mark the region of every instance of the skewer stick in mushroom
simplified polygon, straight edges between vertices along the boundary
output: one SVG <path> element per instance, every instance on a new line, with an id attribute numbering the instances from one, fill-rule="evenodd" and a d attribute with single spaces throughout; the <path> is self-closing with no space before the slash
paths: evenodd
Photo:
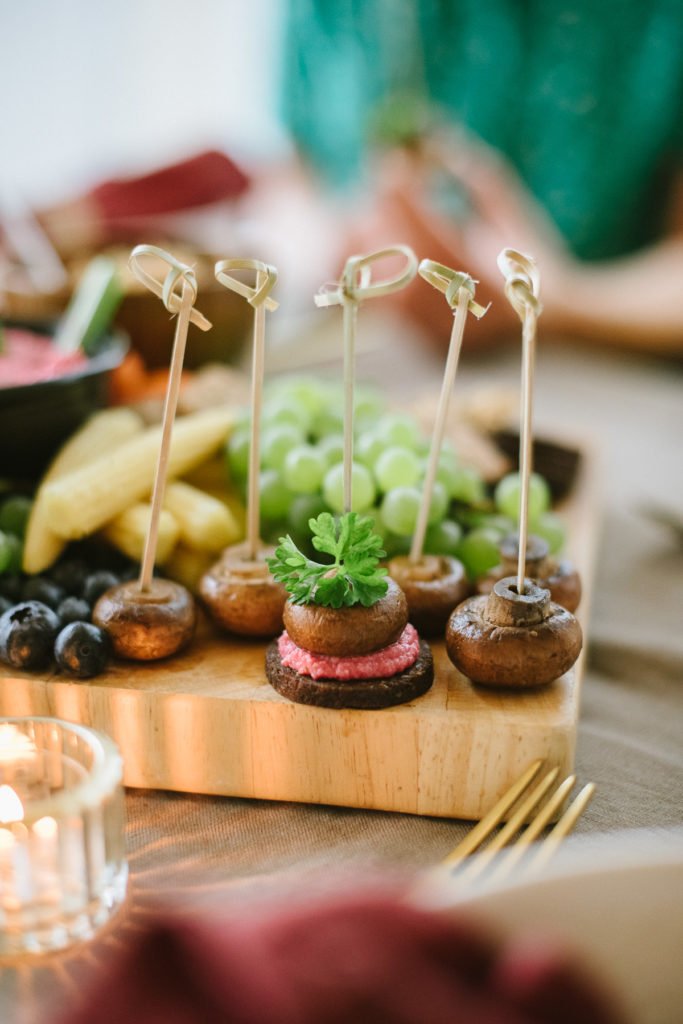
<path id="1" fill-rule="evenodd" d="M 489 596 L 477 596 L 464 601 L 451 613 L 446 632 L 446 645 L 450 659 L 462 673 L 476 683 L 517 688 L 543 686 L 560 677 L 573 665 L 581 650 L 582 636 L 578 622 L 568 611 L 550 600 L 550 591 L 525 578 L 527 550 L 528 491 L 531 457 L 531 407 L 536 320 L 540 312 L 538 275 L 532 259 L 512 249 L 506 249 L 499 256 L 499 266 L 506 278 L 506 295 L 520 317 L 523 327 L 522 407 L 520 437 L 521 488 L 520 499 L 520 529 L 517 577 L 505 577 L 495 582 Z"/>
<path id="2" fill-rule="evenodd" d="M 154 480 L 150 518 L 138 582 L 122 584 L 109 590 L 101 597 L 93 611 L 93 620 L 109 633 L 115 652 L 121 656 L 142 660 L 153 660 L 173 654 L 188 642 L 194 630 L 195 612 L 193 599 L 185 588 L 169 580 L 153 580 L 159 524 L 167 476 L 170 446 L 176 410 L 189 323 L 193 322 L 204 331 L 212 326 L 193 306 L 197 295 L 196 277 L 192 269 L 164 250 L 152 245 L 139 245 L 131 252 L 130 267 L 134 275 L 155 294 L 161 298 L 169 312 L 178 315 L 163 414 L 161 442 Z M 152 257 L 167 264 L 169 268 L 163 283 L 146 270 L 142 261 L 144 257 Z M 181 287 L 180 294 L 175 290 L 179 283 Z"/>
<path id="3" fill-rule="evenodd" d="M 418 272 L 430 284 L 443 293 L 454 318 L 445 369 L 432 437 L 421 501 L 409 556 L 393 558 L 389 564 L 389 572 L 406 594 L 411 620 L 421 632 L 431 636 L 441 633 L 452 610 L 470 592 L 463 565 L 456 559 L 445 556 L 424 556 L 423 551 L 430 509 L 450 400 L 457 370 L 467 316 L 470 311 L 479 319 L 487 312 L 488 307 L 484 308 L 474 301 L 475 282 L 467 273 L 455 271 L 431 260 L 422 260 Z"/>
<path id="4" fill-rule="evenodd" d="M 261 422 L 265 352 L 265 327 L 266 311 L 274 311 L 279 304 L 269 295 L 277 280 L 277 272 L 274 267 L 256 259 L 231 258 L 220 261 L 215 265 L 215 277 L 221 284 L 245 298 L 255 310 L 251 392 L 251 431 L 247 493 L 247 535 L 245 543 L 227 548 L 219 561 L 206 572 L 200 582 L 200 593 L 211 615 L 218 624 L 233 633 L 250 636 L 273 636 L 282 629 L 282 612 L 287 595 L 282 585 L 275 582 L 265 560 L 274 554 L 274 549 L 263 544 L 260 535 L 260 494 L 259 489 Z M 254 287 L 234 275 L 235 271 L 254 271 L 256 275 Z"/>
<path id="5" fill-rule="evenodd" d="M 419 273 L 427 282 L 444 294 L 449 307 L 454 314 L 454 319 L 435 422 L 433 430 L 421 502 L 410 551 L 410 559 L 413 564 L 418 563 L 422 556 L 430 508 L 451 395 L 456 375 L 468 310 L 480 320 L 490 307 L 483 307 L 474 301 L 476 282 L 464 272 L 457 272 L 431 260 L 423 259 L 419 266 Z"/>
<path id="6" fill-rule="evenodd" d="M 400 290 L 412 281 L 417 271 L 417 260 L 412 250 L 407 246 L 398 244 L 366 255 L 351 256 L 347 261 L 340 281 L 330 286 L 323 286 L 313 299 L 318 307 L 342 305 L 343 311 L 344 358 L 344 436 L 343 459 L 343 494 L 344 512 L 352 511 L 353 431 L 354 413 L 355 347 L 358 305 L 365 299 L 383 296 Z M 401 272 L 390 278 L 373 282 L 371 267 L 375 262 L 402 255 L 406 262 Z"/>
<path id="7" fill-rule="evenodd" d="M 272 266 L 255 259 L 226 259 L 217 263 L 215 269 L 216 279 L 227 288 L 245 297 L 254 310 L 254 322 L 251 391 L 251 433 L 248 472 L 246 529 L 247 555 L 252 560 L 256 560 L 260 546 L 260 494 L 259 489 L 261 418 L 263 391 L 265 351 L 265 329 L 266 311 L 275 311 L 279 304 L 269 295 L 277 280 L 277 270 Z M 249 287 L 229 272 L 233 270 L 256 270 L 256 283 L 254 288 Z"/>
<path id="8" fill-rule="evenodd" d="M 511 248 L 505 248 L 498 256 L 498 266 L 505 279 L 505 295 L 522 322 L 522 367 L 519 464 L 520 468 L 519 542 L 517 573 L 517 590 L 520 595 L 525 592 L 525 569 L 528 532 L 528 500 L 532 458 L 532 408 L 537 318 L 542 311 L 539 295 L 540 281 L 535 261 L 531 257 Z"/>

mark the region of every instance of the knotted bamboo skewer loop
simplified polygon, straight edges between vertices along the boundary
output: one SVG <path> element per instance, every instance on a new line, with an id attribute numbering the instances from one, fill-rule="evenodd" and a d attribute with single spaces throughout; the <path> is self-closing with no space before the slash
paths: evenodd
<path id="1" fill-rule="evenodd" d="M 269 296 L 278 278 L 278 273 L 276 268 L 257 259 L 245 258 L 231 258 L 220 261 L 215 264 L 215 277 L 218 282 L 246 299 L 252 307 L 257 308 L 265 302 L 265 309 L 271 312 L 276 310 L 279 304 Z M 236 270 L 255 270 L 257 275 L 256 286 L 252 287 L 227 272 Z"/>
<path id="2" fill-rule="evenodd" d="M 366 255 L 356 255 L 349 258 L 346 263 L 340 281 L 332 284 L 324 285 L 314 297 L 315 304 L 319 307 L 324 307 L 352 302 L 358 303 L 368 298 L 379 297 L 390 294 L 401 289 L 411 282 L 417 273 L 417 259 L 411 248 L 400 243 Z M 405 264 L 402 270 L 392 277 L 372 282 L 372 264 L 397 255 L 405 257 Z"/>
<path id="3" fill-rule="evenodd" d="M 418 270 L 421 277 L 438 290 L 445 294 L 446 300 L 454 313 L 458 302 L 458 294 L 461 288 L 465 288 L 469 293 L 471 297 L 468 303 L 468 309 L 480 320 L 490 308 L 490 303 L 484 308 L 474 300 L 475 290 L 477 282 L 467 273 L 455 270 L 429 259 L 423 259 L 420 263 Z"/>
<path id="4" fill-rule="evenodd" d="M 542 305 L 539 300 L 540 280 L 535 260 L 531 257 L 511 248 L 506 248 L 501 251 L 497 258 L 497 264 L 505 280 L 505 295 L 522 322 L 530 310 L 537 318 L 542 313 Z"/>
<path id="5" fill-rule="evenodd" d="M 192 268 L 178 260 L 170 253 L 155 245 L 140 244 L 133 249 L 129 258 L 129 267 L 134 276 L 146 287 L 162 300 L 165 307 L 174 315 L 180 312 L 183 300 L 183 285 L 191 292 L 191 306 L 197 299 L 197 284 L 195 272 Z M 163 281 L 159 280 L 144 267 L 143 262 L 144 257 L 154 257 L 161 260 L 168 265 L 169 269 Z M 198 310 L 191 308 L 189 320 L 205 332 L 213 326 Z M 179 283 L 182 287 L 178 293 L 175 289 Z"/>

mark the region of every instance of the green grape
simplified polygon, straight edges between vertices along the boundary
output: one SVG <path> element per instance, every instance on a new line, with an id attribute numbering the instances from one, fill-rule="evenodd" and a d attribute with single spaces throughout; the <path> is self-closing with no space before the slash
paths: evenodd
<path id="1" fill-rule="evenodd" d="M 330 434 L 334 434 L 343 433 L 344 427 L 344 420 L 342 406 L 332 401 L 325 405 L 318 415 L 314 419 L 311 426 L 311 433 L 317 440 Z"/>
<path id="2" fill-rule="evenodd" d="M 0 530 L 14 534 L 23 539 L 33 503 L 30 498 L 20 495 L 16 495 L 6 499 L 0 507 Z"/>
<path id="3" fill-rule="evenodd" d="M 230 477 L 239 482 L 245 480 L 248 474 L 249 457 L 250 447 L 250 431 L 247 429 L 242 429 L 234 432 L 229 440 L 227 447 L 227 461 Z"/>
<path id="4" fill-rule="evenodd" d="M 259 480 L 260 500 L 260 508 L 261 516 L 267 520 L 278 520 L 286 517 L 293 498 L 291 491 L 286 486 L 279 473 L 273 469 L 266 469 L 261 471 Z"/>
<path id="5" fill-rule="evenodd" d="M 474 525 L 497 531 L 500 541 L 509 534 L 516 532 L 517 526 L 515 522 L 507 516 L 492 514 L 482 514 Z"/>
<path id="6" fill-rule="evenodd" d="M 305 440 L 303 431 L 299 427 L 289 424 L 281 424 L 268 427 L 263 432 L 261 442 L 261 462 L 263 467 L 268 469 L 281 470 L 289 451 L 296 446 L 302 444 Z"/>
<path id="7" fill-rule="evenodd" d="M 372 428 L 382 413 L 384 408 L 384 403 L 380 395 L 371 389 L 362 389 L 358 388 L 354 400 L 354 428 L 358 432 Z"/>
<path id="8" fill-rule="evenodd" d="M 428 525 L 434 525 L 444 519 L 447 513 L 449 505 L 449 497 L 446 489 L 442 483 L 437 480 L 434 483 L 430 505 L 428 516 Z"/>
<path id="9" fill-rule="evenodd" d="M 560 552 L 564 546 L 566 539 L 566 531 L 564 525 L 558 516 L 552 512 L 545 512 L 535 521 L 533 529 L 533 533 L 544 539 L 548 544 L 550 554 L 556 554 Z"/>
<path id="10" fill-rule="evenodd" d="M 520 484 L 520 478 L 518 473 L 510 473 L 501 479 L 496 486 L 494 493 L 495 505 L 500 512 L 518 522 L 519 518 Z M 549 509 L 551 501 L 550 489 L 545 479 L 536 473 L 531 473 L 529 481 L 528 510 L 529 524 L 535 524 L 539 517 Z"/>
<path id="11" fill-rule="evenodd" d="M 376 463 L 379 458 L 387 448 L 387 443 L 386 439 L 380 436 L 375 432 L 367 432 L 360 435 L 357 439 L 354 446 L 354 458 L 365 465 L 370 469 L 374 469 Z"/>
<path id="12" fill-rule="evenodd" d="M 431 526 L 426 531 L 424 547 L 425 554 L 442 554 L 452 556 L 456 556 L 462 536 L 462 529 L 454 520 L 444 519 L 442 521 Z"/>
<path id="13" fill-rule="evenodd" d="M 375 486 L 371 475 L 367 467 L 354 461 L 352 467 L 352 511 L 363 511 L 373 504 L 375 497 Z M 323 497 L 332 510 L 340 513 L 344 511 L 343 476 L 343 465 L 339 463 L 331 467 L 325 475 L 323 482 Z"/>
<path id="14" fill-rule="evenodd" d="M 317 449 L 323 456 L 327 469 L 343 460 L 344 442 L 343 435 L 335 433 L 322 438 L 318 442 Z"/>
<path id="15" fill-rule="evenodd" d="M 294 400 L 283 395 L 278 395 L 264 402 L 262 421 L 264 428 L 269 426 L 285 424 L 295 426 L 305 433 L 310 429 L 313 418 L 308 409 Z"/>
<path id="16" fill-rule="evenodd" d="M 392 532 L 401 535 L 410 535 L 414 532 L 421 500 L 421 494 L 417 488 L 409 487 L 398 487 L 386 493 L 382 502 L 380 513 L 384 525 Z"/>
<path id="17" fill-rule="evenodd" d="M 498 531 L 482 527 L 477 527 L 469 532 L 462 540 L 457 550 L 457 556 L 463 563 L 470 579 L 475 579 L 481 576 L 500 563 L 499 541 L 500 539 Z"/>
<path id="18" fill-rule="evenodd" d="M 301 377 L 289 377 L 278 381 L 275 385 L 271 385 L 273 396 L 302 409 L 307 415 L 309 424 L 322 410 L 326 402 L 326 388 L 323 382 L 311 378 Z"/>
<path id="19" fill-rule="evenodd" d="M 0 531 L 0 574 L 4 573 L 8 571 L 13 559 L 13 546 L 10 537 L 12 536 Z"/>
<path id="20" fill-rule="evenodd" d="M 486 491 L 484 483 L 479 473 L 473 467 L 461 466 L 456 471 L 451 480 L 450 495 L 451 499 L 468 504 L 478 504 L 486 499 Z"/>
<path id="21" fill-rule="evenodd" d="M 420 461 L 412 450 L 395 446 L 391 446 L 381 453 L 375 462 L 374 469 L 375 477 L 380 490 L 384 492 L 396 487 L 403 486 L 411 487 L 417 483 L 420 475 Z"/>
<path id="22" fill-rule="evenodd" d="M 283 478 L 286 485 L 291 491 L 301 494 L 313 494 L 319 490 L 326 470 L 325 458 L 321 452 L 311 445 L 303 444 L 289 450 L 284 461 Z"/>
<path id="23" fill-rule="evenodd" d="M 323 512 L 329 509 L 322 497 L 318 495 L 301 494 L 293 498 L 287 514 L 287 523 L 291 530 L 300 536 L 310 537 L 309 519 L 316 517 Z"/>
<path id="24" fill-rule="evenodd" d="M 387 414 L 380 419 L 377 425 L 377 433 L 384 438 L 387 444 L 408 448 L 412 450 L 417 449 L 421 441 L 420 430 L 418 424 L 411 416 L 404 414 Z"/>

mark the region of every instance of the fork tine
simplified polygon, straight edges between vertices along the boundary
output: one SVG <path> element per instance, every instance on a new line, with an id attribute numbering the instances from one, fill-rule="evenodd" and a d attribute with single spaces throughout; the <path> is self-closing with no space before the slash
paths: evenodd
<path id="1" fill-rule="evenodd" d="M 551 858 L 556 852 L 561 842 L 572 830 L 577 821 L 592 798 L 595 791 L 595 784 L 589 782 L 578 794 L 543 842 L 537 853 L 528 865 L 528 871 L 537 870 L 546 865 Z"/>
<path id="2" fill-rule="evenodd" d="M 537 760 L 531 764 L 523 774 L 498 801 L 494 806 L 467 834 L 464 838 L 441 862 L 443 866 L 452 867 L 459 863 L 477 848 L 489 835 L 500 822 L 505 814 L 535 777 L 542 766 L 542 760 Z"/>
<path id="3" fill-rule="evenodd" d="M 520 828 L 526 819 L 545 795 L 554 782 L 559 772 L 559 768 L 555 767 L 543 777 L 502 828 L 492 839 L 488 845 L 464 870 L 461 877 L 468 880 L 476 878 L 488 865 L 499 851 Z"/>
<path id="4" fill-rule="evenodd" d="M 529 845 L 538 837 L 559 808 L 561 807 L 576 781 L 575 775 L 569 775 L 560 785 L 534 819 L 511 846 L 499 863 L 490 874 L 490 881 L 498 881 L 508 875 L 512 869 L 527 851 Z"/>

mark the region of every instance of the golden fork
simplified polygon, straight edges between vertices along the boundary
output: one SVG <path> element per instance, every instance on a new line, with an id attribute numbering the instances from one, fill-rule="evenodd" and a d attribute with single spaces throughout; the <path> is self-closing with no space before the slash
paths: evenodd
<path id="1" fill-rule="evenodd" d="M 539 760 L 533 763 L 440 864 L 449 870 L 458 869 L 458 878 L 463 881 L 475 879 L 490 865 L 506 844 L 510 843 L 509 850 L 498 858 L 489 875 L 488 880 L 499 880 L 507 875 L 524 855 L 563 805 L 575 782 L 575 776 L 571 775 L 562 781 L 524 830 L 519 831 L 557 780 L 560 771 L 556 767 L 547 773 L 530 789 L 544 762 Z M 536 870 L 545 865 L 554 854 L 562 841 L 570 832 L 593 796 L 595 785 L 589 782 L 581 790 L 540 844 L 526 866 L 528 871 Z M 467 860 L 483 844 L 519 800 L 519 805 L 500 830 L 493 837 L 481 852 Z"/>

